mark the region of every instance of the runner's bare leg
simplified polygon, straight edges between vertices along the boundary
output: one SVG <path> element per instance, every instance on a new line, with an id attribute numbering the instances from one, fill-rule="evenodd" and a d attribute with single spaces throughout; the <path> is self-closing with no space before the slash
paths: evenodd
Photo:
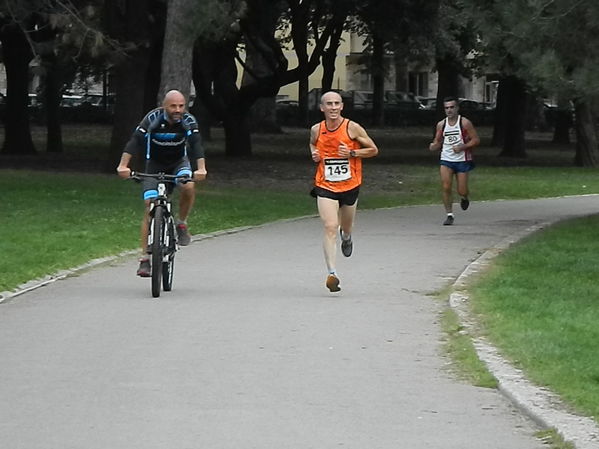
<path id="1" fill-rule="evenodd" d="M 325 261 L 329 273 L 335 273 L 336 267 L 336 240 L 339 227 L 339 205 L 338 201 L 322 197 L 317 197 L 317 203 L 319 214 L 324 226 L 323 246 Z"/>
<path id="2" fill-rule="evenodd" d="M 358 200 L 354 204 L 350 206 L 346 205 L 342 206 L 339 210 L 339 219 L 340 225 L 342 230 L 345 235 L 351 235 L 356 213 Z"/>
<path id="3" fill-rule="evenodd" d="M 440 168 L 440 174 L 444 206 L 447 213 L 452 213 L 452 205 L 453 201 L 452 196 L 452 184 L 454 173 L 454 171 L 447 166 L 441 165 Z"/>
<path id="4" fill-rule="evenodd" d="M 468 181 L 468 175 L 467 171 L 462 173 L 457 173 L 456 175 L 457 187 L 457 191 L 460 196 L 464 198 L 467 198 L 469 194 Z"/>

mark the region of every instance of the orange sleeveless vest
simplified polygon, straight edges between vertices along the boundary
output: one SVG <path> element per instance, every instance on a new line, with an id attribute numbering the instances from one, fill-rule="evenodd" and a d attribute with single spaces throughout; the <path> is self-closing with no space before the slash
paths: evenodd
<path id="1" fill-rule="evenodd" d="M 335 130 L 327 130 L 325 121 L 322 121 L 319 126 L 318 136 L 316 140 L 315 145 L 320 154 L 321 160 L 317 165 L 315 177 L 315 185 L 333 192 L 345 192 L 360 186 L 362 181 L 362 159 L 357 157 L 352 157 L 348 159 L 341 158 L 338 153 L 338 147 L 341 142 L 345 143 L 349 149 L 359 149 L 361 147 L 358 141 L 354 140 L 349 136 L 348 129 L 350 121 L 344 118 L 342 122 Z"/>

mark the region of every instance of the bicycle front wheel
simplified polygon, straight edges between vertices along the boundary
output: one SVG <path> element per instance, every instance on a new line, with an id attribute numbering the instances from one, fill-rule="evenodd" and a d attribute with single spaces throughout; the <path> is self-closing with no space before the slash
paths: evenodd
<path id="1" fill-rule="evenodd" d="M 156 298 L 160 296 L 161 291 L 163 251 L 164 245 L 164 211 L 162 207 L 156 207 L 154 210 L 154 215 L 151 224 L 152 241 L 151 250 L 151 254 L 152 278 L 151 282 L 152 296 Z"/>
<path id="2" fill-rule="evenodd" d="M 162 262 L 162 282 L 164 291 L 171 291 L 172 287 L 174 270 L 174 264 L 176 248 L 176 241 L 175 226 L 173 218 L 169 217 L 166 221 L 167 227 L 166 231 L 168 243 L 168 255 L 165 261 Z"/>

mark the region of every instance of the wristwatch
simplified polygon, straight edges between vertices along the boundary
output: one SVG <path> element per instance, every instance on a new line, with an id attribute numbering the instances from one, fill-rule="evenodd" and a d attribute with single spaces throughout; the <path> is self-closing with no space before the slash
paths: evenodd
<path id="1" fill-rule="evenodd" d="M 350 157 L 356 157 L 356 153 L 355 150 L 351 150 L 349 154 L 350 154 Z"/>

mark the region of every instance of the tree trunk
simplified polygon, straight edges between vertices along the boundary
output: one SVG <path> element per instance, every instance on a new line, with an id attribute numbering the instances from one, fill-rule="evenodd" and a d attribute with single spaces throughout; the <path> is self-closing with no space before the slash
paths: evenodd
<path id="1" fill-rule="evenodd" d="M 394 51 L 394 60 L 395 74 L 394 85 L 396 91 L 409 91 L 408 75 L 408 71 L 407 56 L 405 51 L 403 47 Z"/>
<path id="2" fill-rule="evenodd" d="M 225 154 L 229 157 L 252 157 L 252 151 L 248 112 L 255 98 L 246 91 L 247 95 L 242 95 L 236 83 L 238 73 L 234 58 L 236 43 L 232 41 L 224 41 L 213 43 L 197 41 L 194 49 L 193 68 L 193 78 L 196 89 L 196 96 L 209 111 L 215 121 L 222 120 L 225 136 Z"/>
<path id="3" fill-rule="evenodd" d="M 156 69 L 161 66 L 163 49 L 163 35 L 155 32 L 152 41 L 152 46 L 149 53 L 145 76 L 144 101 L 144 110 L 148 111 L 156 107 L 161 105 L 161 98 L 159 101 L 159 95 L 161 79 L 160 70 Z"/>
<path id="4" fill-rule="evenodd" d="M 304 126 L 309 126 L 308 94 L 309 84 L 309 74 L 308 65 L 309 61 L 308 48 L 308 10 L 304 7 L 294 7 L 292 36 L 294 49 L 297 56 L 298 64 L 298 122 Z"/>
<path id="5" fill-rule="evenodd" d="M 281 133 L 281 128 L 277 122 L 276 103 L 276 92 L 272 96 L 259 98 L 250 110 L 250 125 L 252 130 L 259 132 L 266 132 Z M 268 64 L 263 54 L 255 46 L 251 40 L 246 45 L 246 70 L 244 70 L 241 82 L 241 90 L 261 82 L 261 78 L 272 77 L 272 69 Z M 276 24 L 275 18 L 271 17 L 269 26 L 272 30 L 272 34 L 274 35 Z M 262 20 L 266 21 L 269 17 L 263 17 Z"/>
<path id="6" fill-rule="evenodd" d="M 384 110 L 385 88 L 385 72 L 386 74 L 384 55 L 384 42 L 375 31 L 373 34 L 373 51 L 371 63 L 371 68 L 373 79 L 373 105 L 372 118 L 374 126 L 383 126 L 385 119 Z"/>
<path id="7" fill-rule="evenodd" d="M 6 113 L 4 122 L 5 128 L 5 139 L 2 152 L 10 154 L 35 154 L 36 150 L 32 140 L 30 126 L 28 106 L 28 96 L 29 64 L 33 57 L 31 48 L 21 29 L 15 23 L 2 26 L 0 33 L 0 41 L 2 45 L 3 57 L 6 73 Z"/>
<path id="8" fill-rule="evenodd" d="M 335 72 L 335 62 L 340 44 L 341 35 L 343 30 L 342 26 L 338 26 L 332 34 L 329 43 L 327 50 L 323 53 L 322 62 L 323 74 L 321 83 L 322 91 L 323 93 L 329 91 L 334 88 L 333 84 Z"/>
<path id="9" fill-rule="evenodd" d="M 274 97 L 264 97 L 257 100 L 251 108 L 249 117 L 250 127 L 254 132 L 271 133 L 281 133 L 282 131 L 280 126 L 277 121 L 276 101 Z"/>
<path id="10" fill-rule="evenodd" d="M 117 1 L 108 1 L 106 7 L 111 35 L 121 40 L 138 42 L 137 48 L 133 50 L 118 63 L 113 73 L 113 82 L 116 100 L 109 156 L 105 170 L 113 172 L 119 160 L 125 145 L 137 125 L 141 120 L 147 109 L 146 100 L 146 74 L 148 70 L 150 57 L 156 45 L 156 38 L 155 34 L 160 35 L 160 24 L 153 23 L 151 27 L 148 22 L 148 2 L 144 0 L 126 0 L 125 2 Z M 156 107 L 156 97 L 154 96 L 151 107 Z"/>
<path id="11" fill-rule="evenodd" d="M 45 72 L 44 105 L 46 113 L 47 145 L 46 151 L 50 153 L 63 153 L 63 146 L 61 122 L 61 110 L 60 105 L 62 94 L 62 79 L 61 70 L 54 58 L 50 58 L 45 61 Z"/>
<path id="12" fill-rule="evenodd" d="M 225 119 L 223 125 L 225 136 L 225 154 L 230 157 L 251 157 L 252 153 L 251 136 L 249 125 L 249 120 L 247 114 L 241 113 L 238 107 L 237 109 L 231 110 Z"/>
<path id="13" fill-rule="evenodd" d="M 510 76 L 501 81 L 505 83 L 507 104 L 505 105 L 507 113 L 505 116 L 505 137 L 502 150 L 498 156 L 502 157 L 526 158 L 525 136 L 526 114 L 526 96 L 527 96 L 525 83 L 520 79 L 514 76 Z"/>
<path id="14" fill-rule="evenodd" d="M 533 95 L 527 95 L 527 103 L 526 126 L 526 131 L 539 131 L 544 132 L 548 130 L 548 126 L 547 121 L 545 115 L 543 100 Z"/>
<path id="15" fill-rule="evenodd" d="M 168 0 L 166 25 L 162 60 L 161 83 L 158 101 L 162 101 L 165 93 L 172 89 L 178 89 L 188 99 L 190 94 L 192 75 L 193 36 L 190 30 L 190 11 L 197 7 L 195 0 Z"/>
<path id="16" fill-rule="evenodd" d="M 193 105 L 194 106 L 190 107 L 190 112 L 195 116 L 198 121 L 198 125 L 200 132 L 201 137 L 203 142 L 210 141 L 212 137 L 211 133 L 212 117 L 210 111 L 203 103 L 202 98 L 197 94 Z"/>
<path id="17" fill-rule="evenodd" d="M 436 102 L 435 117 L 435 121 L 432 132 L 435 133 L 436 129 L 436 123 L 445 117 L 443 99 L 449 96 L 457 96 L 459 88 L 459 73 L 452 58 L 436 59 L 438 75 L 438 86 Z"/>
<path id="18" fill-rule="evenodd" d="M 492 139 L 492 145 L 496 147 L 503 147 L 505 139 L 506 122 L 508 111 L 507 107 L 508 99 L 508 89 L 505 81 L 502 78 L 499 82 L 498 86 L 495 111 L 494 124 Z"/>
<path id="19" fill-rule="evenodd" d="M 591 167 L 597 167 L 599 164 L 599 152 L 597 134 L 595 126 L 595 118 L 591 106 L 587 100 L 578 100 L 575 102 L 576 124 L 576 130 L 577 138 L 575 162 L 576 166 Z"/>
<path id="20" fill-rule="evenodd" d="M 113 171 L 119 160 L 126 143 L 131 136 L 135 128 L 141 120 L 145 113 L 144 107 L 144 65 L 148 63 L 146 50 L 138 50 L 125 62 L 120 64 L 115 72 L 114 81 L 116 101 L 114 111 L 114 118 L 110 146 L 110 159 L 107 167 L 107 171 Z M 138 165 L 134 168 L 141 169 Z M 133 163 L 138 164 L 138 160 Z"/>
<path id="21" fill-rule="evenodd" d="M 554 128 L 553 143 L 560 144 L 570 144 L 570 130 L 573 124 L 572 113 L 569 106 L 569 102 L 559 101 L 557 110 L 555 111 L 554 124 Z"/>

